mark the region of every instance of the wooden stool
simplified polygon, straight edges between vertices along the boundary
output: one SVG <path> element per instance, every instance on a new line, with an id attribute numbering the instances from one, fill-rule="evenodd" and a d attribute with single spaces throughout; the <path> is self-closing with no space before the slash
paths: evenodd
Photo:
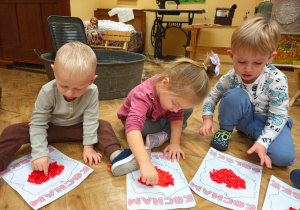
<path id="1" fill-rule="evenodd" d="M 295 75 L 296 83 L 297 90 L 294 96 L 293 97 L 290 101 L 289 106 L 293 106 L 293 105 L 296 101 L 300 99 L 300 65 L 293 65 Z"/>
<path id="2" fill-rule="evenodd" d="M 103 41 L 105 41 L 105 45 L 103 46 L 90 46 L 94 49 L 102 49 L 100 48 L 109 49 L 122 50 L 127 51 L 128 47 L 128 42 L 129 42 L 131 37 L 131 33 L 129 32 L 123 31 L 105 30 L 103 33 Z M 123 46 L 109 46 L 109 41 L 121 41 L 123 42 Z"/>

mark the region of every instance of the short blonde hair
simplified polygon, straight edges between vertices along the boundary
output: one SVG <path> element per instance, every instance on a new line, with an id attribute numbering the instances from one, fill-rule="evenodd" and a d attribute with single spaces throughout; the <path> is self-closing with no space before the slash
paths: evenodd
<path id="1" fill-rule="evenodd" d="M 186 58 L 181 58 L 174 61 L 170 68 L 166 70 L 163 74 L 162 73 L 157 81 L 156 85 L 161 85 L 161 81 L 166 77 L 169 79 L 169 83 L 168 87 L 166 91 L 173 95 L 183 98 L 195 106 L 200 104 L 208 94 L 210 90 L 210 78 L 215 74 L 214 70 L 216 66 L 211 63 L 209 56 L 213 55 L 212 51 L 207 54 L 207 57 L 204 62 L 204 65 L 193 60 Z M 206 71 L 205 66 L 207 69 Z"/>
<path id="2" fill-rule="evenodd" d="M 267 18 L 259 14 L 248 19 L 239 26 L 234 32 L 232 36 L 231 43 L 231 48 L 234 53 L 240 49 L 249 49 L 260 54 L 270 54 L 276 51 L 278 43 L 281 37 L 279 24 L 276 21 L 267 19 Z"/>
<path id="3" fill-rule="evenodd" d="M 97 64 L 97 59 L 95 54 L 93 50 L 88 46 L 80 42 L 76 41 L 72 42 L 71 42 L 64 45 L 57 51 L 54 64 L 55 68 L 55 71 L 59 72 L 60 71 L 64 71 L 64 76 L 68 77 L 69 78 L 85 78 L 88 76 L 95 75 L 96 68 Z"/>

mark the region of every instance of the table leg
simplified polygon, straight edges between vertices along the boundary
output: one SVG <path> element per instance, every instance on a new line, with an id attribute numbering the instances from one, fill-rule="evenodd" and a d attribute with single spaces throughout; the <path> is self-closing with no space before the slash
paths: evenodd
<path id="1" fill-rule="evenodd" d="M 162 24 L 162 16 L 161 18 L 156 16 L 156 20 L 155 18 L 154 24 L 152 28 L 152 32 L 150 32 L 154 34 L 154 58 L 162 58 L 162 41 L 165 31 L 165 30 Z"/>
<path id="2" fill-rule="evenodd" d="M 197 57 L 196 58 L 197 52 L 196 52 L 198 40 L 199 34 L 201 29 L 192 29 L 192 37 L 193 37 L 191 41 L 191 47 L 193 48 L 192 59 L 196 61 Z"/>
<path id="3" fill-rule="evenodd" d="M 299 78 L 300 72 L 300 68 L 298 67 L 296 68 L 295 66 L 294 71 L 296 83 L 297 91 L 290 101 L 289 106 L 293 106 L 293 105 L 297 100 L 298 99 L 300 98 L 300 76 Z"/>
<path id="4" fill-rule="evenodd" d="M 299 89 L 290 101 L 289 106 L 293 106 L 293 105 L 297 100 L 300 96 L 300 91 Z"/>
<path id="5" fill-rule="evenodd" d="M 155 42 L 154 57 L 157 58 L 162 58 L 162 39 L 163 37 L 164 29 L 163 29 L 161 24 L 157 24 L 157 28 L 155 38 Z"/>
<path id="6" fill-rule="evenodd" d="M 186 50 L 187 47 L 190 46 L 191 38 L 191 31 L 188 31 L 187 36 L 187 41 L 185 46 L 185 57 L 190 58 L 190 52 Z"/>

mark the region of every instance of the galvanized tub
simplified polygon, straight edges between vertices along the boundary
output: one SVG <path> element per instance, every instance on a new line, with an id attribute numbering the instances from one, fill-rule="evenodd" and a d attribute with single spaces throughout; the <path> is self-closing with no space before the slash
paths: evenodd
<path id="1" fill-rule="evenodd" d="M 97 63 L 96 74 L 99 77 L 93 82 L 97 85 L 99 92 L 99 100 L 109 100 L 113 99 L 126 97 L 130 91 L 130 90 L 141 83 L 143 69 L 146 56 L 136 53 L 126 51 L 108 50 L 94 50 L 97 58 Z M 39 53 L 35 50 L 36 54 L 44 61 L 46 71 L 49 81 L 55 78 L 51 66 L 54 62 L 55 58 L 55 53 L 51 52 L 39 55 Z"/>

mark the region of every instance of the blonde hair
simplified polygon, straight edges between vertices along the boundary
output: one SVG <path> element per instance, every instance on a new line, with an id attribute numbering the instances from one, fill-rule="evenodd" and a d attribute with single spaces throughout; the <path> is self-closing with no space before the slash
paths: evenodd
<path id="1" fill-rule="evenodd" d="M 80 42 L 76 41 L 72 42 L 71 42 L 64 45 L 57 51 L 54 64 L 55 68 L 55 72 L 56 70 L 58 72 L 63 71 L 64 76 L 68 78 L 85 78 L 88 76 L 95 75 L 96 68 L 97 64 L 97 59 L 95 54 L 93 50 L 88 46 Z"/>
<path id="2" fill-rule="evenodd" d="M 276 21 L 267 19 L 267 18 L 259 14 L 248 19 L 239 26 L 234 32 L 232 36 L 231 43 L 231 48 L 233 52 L 234 52 L 240 49 L 249 49 L 253 51 L 258 51 L 259 54 L 270 54 L 276 51 L 277 45 L 281 37 L 279 24 Z"/>
<path id="3" fill-rule="evenodd" d="M 212 63 L 209 56 L 211 56 L 215 53 L 211 52 L 207 53 L 207 57 L 203 64 L 197 62 L 187 58 L 182 58 L 178 59 L 172 64 L 170 68 L 166 70 L 163 74 L 161 74 L 157 81 L 156 85 L 160 86 L 163 79 L 166 77 L 170 80 L 166 91 L 173 95 L 183 98 L 195 106 L 200 104 L 208 94 L 210 90 L 210 79 L 215 73 L 214 71 L 215 67 Z"/>

